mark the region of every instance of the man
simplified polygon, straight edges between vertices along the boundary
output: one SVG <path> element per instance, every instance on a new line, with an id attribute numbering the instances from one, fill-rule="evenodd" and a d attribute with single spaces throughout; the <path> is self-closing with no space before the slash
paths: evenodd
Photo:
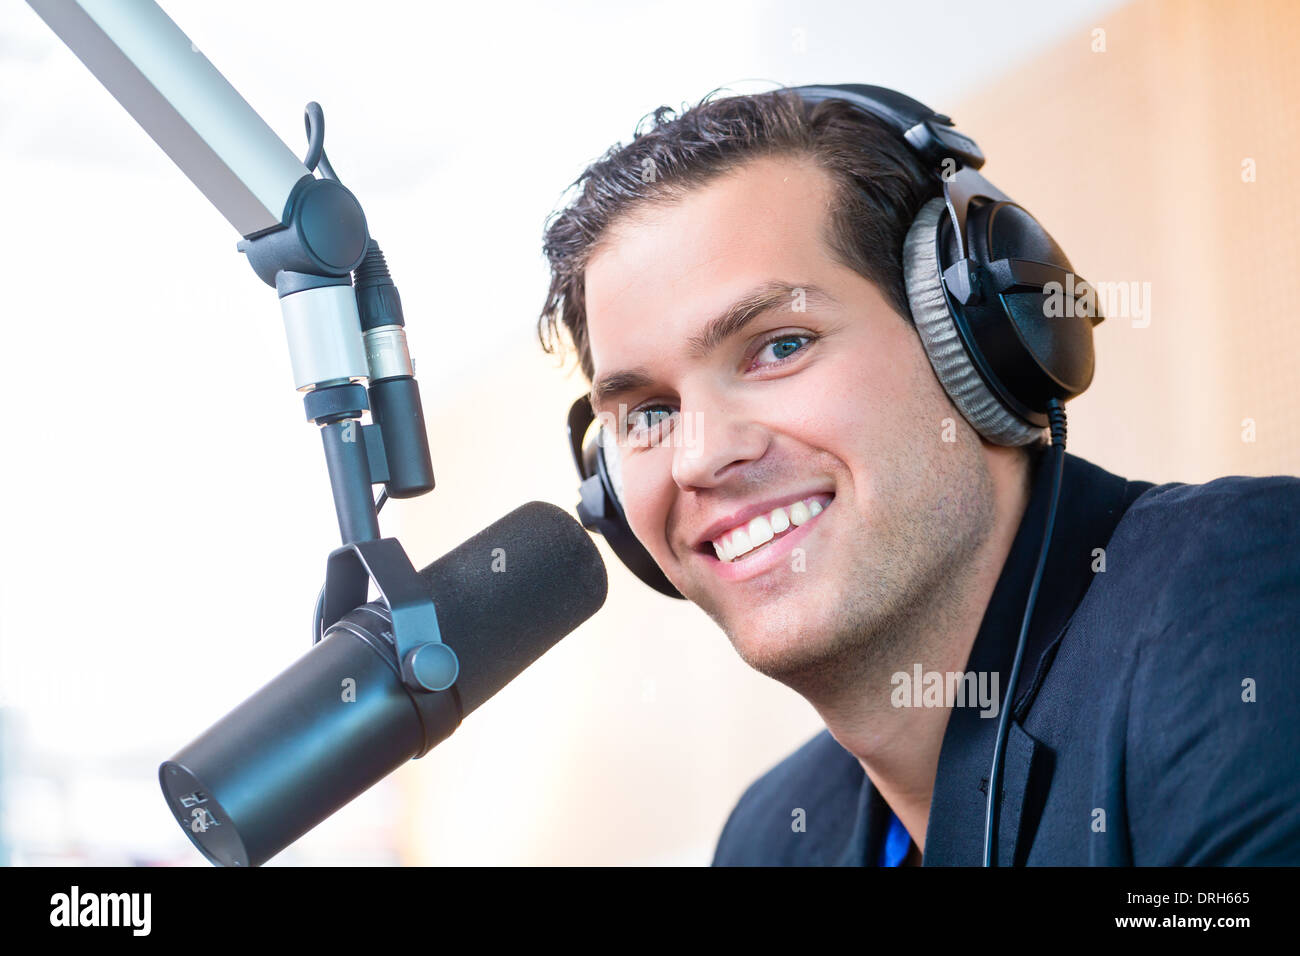
<path id="1" fill-rule="evenodd" d="M 548 224 L 545 247 L 554 275 L 539 329 L 552 349 L 563 327 L 592 386 L 593 410 L 619 422 L 619 462 L 627 524 L 674 587 L 715 619 L 746 663 L 806 697 L 827 727 L 743 794 L 719 838 L 715 864 L 979 864 L 988 778 L 1000 708 L 1011 705 L 996 847 L 999 864 L 1300 864 L 1300 643 L 1300 480 L 1228 478 L 1197 486 L 1133 483 L 1067 454 L 1057 522 L 1014 696 L 1006 685 L 1050 497 L 1042 441 L 1014 447 L 986 442 L 962 416 L 938 380 L 911 320 L 902 266 L 907 228 L 937 185 L 904 142 L 882 123 L 840 101 L 810 104 L 784 92 L 705 101 L 676 118 L 664 107 L 628 146 L 617 145 L 579 177 L 577 197 Z M 699 416 L 694 443 L 665 440 L 691 416 Z"/>

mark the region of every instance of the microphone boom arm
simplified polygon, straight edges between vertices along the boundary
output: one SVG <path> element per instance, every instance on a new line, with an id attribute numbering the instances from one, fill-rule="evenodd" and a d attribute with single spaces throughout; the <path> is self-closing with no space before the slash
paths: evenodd
<path id="1" fill-rule="evenodd" d="M 30 6 L 74 53 L 242 236 L 254 236 L 285 225 L 293 187 L 312 174 L 153 0 L 28 0 Z"/>
<path id="2" fill-rule="evenodd" d="M 28 0 L 29 4 L 244 239 L 236 244 L 259 277 L 278 292 L 296 389 L 303 393 L 307 419 L 320 427 L 343 546 L 328 556 L 322 631 L 365 602 L 371 579 L 389 604 L 403 683 L 417 694 L 452 689 L 459 670 L 455 653 L 440 640 L 436 611 L 399 542 L 380 537 L 372 486 L 383 482 L 390 497 L 413 497 L 433 489 L 434 481 L 423 414 L 406 339 L 400 298 L 357 198 L 333 176 L 318 179 L 312 171 L 323 154 L 323 127 L 311 131 L 312 170 L 300 160 L 153 0 Z M 359 421 L 369 409 L 372 423 Z"/>

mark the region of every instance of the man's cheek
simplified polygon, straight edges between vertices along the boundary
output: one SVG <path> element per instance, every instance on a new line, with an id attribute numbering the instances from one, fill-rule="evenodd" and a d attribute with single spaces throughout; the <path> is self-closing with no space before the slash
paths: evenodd
<path id="1" fill-rule="evenodd" d="M 633 533 L 655 560 L 660 565 L 668 558 L 668 548 L 666 538 L 666 522 L 667 510 L 662 491 L 639 482 L 633 476 L 624 475 L 625 515 Z"/>
<path id="2" fill-rule="evenodd" d="M 889 409 L 893 397 L 887 384 L 862 369 L 842 361 L 820 365 L 814 371 L 818 374 L 807 374 L 791 382 L 791 386 L 773 394 L 768 412 L 770 420 L 781 423 L 783 430 L 793 431 L 807 444 L 817 447 L 860 429 L 883 409 Z"/>
<path id="3" fill-rule="evenodd" d="M 900 426 L 899 418 L 914 415 L 914 409 L 908 400 L 891 392 L 885 383 L 850 379 L 842 388 L 834 390 L 832 399 L 825 403 L 823 413 L 809 431 L 809 441 L 819 447 L 835 452 L 837 456 L 850 462 L 864 455 L 878 454 L 887 442 L 887 432 Z"/>

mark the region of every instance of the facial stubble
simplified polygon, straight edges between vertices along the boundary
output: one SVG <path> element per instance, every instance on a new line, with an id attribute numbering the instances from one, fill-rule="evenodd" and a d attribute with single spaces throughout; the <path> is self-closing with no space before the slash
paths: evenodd
<path id="1" fill-rule="evenodd" d="M 994 529 L 994 485 L 974 431 L 960 428 L 958 440 L 943 447 L 926 435 L 897 461 L 882 461 L 872 475 L 875 487 L 864 504 L 838 499 L 825 516 L 837 523 L 853 521 L 853 529 L 837 528 L 842 554 L 834 555 L 809 548 L 803 558 L 803 570 L 784 569 L 792 584 L 735 620 L 706 607 L 746 664 L 814 701 L 834 701 L 872 687 L 889 688 L 888 675 L 931 659 L 931 651 L 958 622 L 972 578 L 973 560 Z"/>

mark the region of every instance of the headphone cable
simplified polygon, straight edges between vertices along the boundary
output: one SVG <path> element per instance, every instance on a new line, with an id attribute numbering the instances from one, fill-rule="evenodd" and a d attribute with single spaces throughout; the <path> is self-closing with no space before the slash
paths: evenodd
<path id="1" fill-rule="evenodd" d="M 1052 460 L 1046 465 L 1052 469 L 1052 484 L 1048 512 L 1036 567 L 1029 592 L 998 727 L 992 764 L 989 776 L 986 810 L 986 830 L 983 853 L 983 867 L 996 867 L 995 850 L 999 803 L 998 794 L 1001 783 L 1001 770 L 1014 695 L 1027 641 L 1028 631 L 1042 578 L 1054 527 L 1062 481 L 1066 435 L 1066 417 L 1063 403 L 1057 397 L 1048 401 L 1048 412 L 1051 441 L 1049 452 Z"/>

